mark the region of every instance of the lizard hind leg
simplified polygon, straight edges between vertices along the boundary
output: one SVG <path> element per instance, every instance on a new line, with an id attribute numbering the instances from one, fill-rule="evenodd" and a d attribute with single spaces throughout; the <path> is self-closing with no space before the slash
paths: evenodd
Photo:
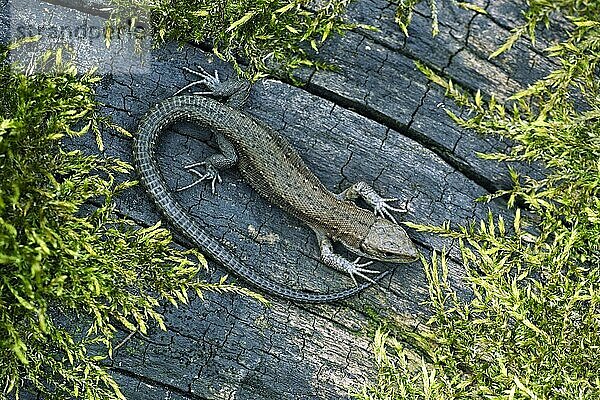
<path id="1" fill-rule="evenodd" d="M 370 185 L 363 181 L 359 181 L 335 196 L 340 200 L 354 200 L 359 197 L 363 199 L 368 204 L 373 208 L 374 214 L 390 220 L 395 223 L 397 222 L 390 211 L 401 212 L 407 212 L 406 208 L 394 208 L 387 203 L 399 200 L 398 198 L 382 198 Z"/>
<path id="2" fill-rule="evenodd" d="M 216 182 L 221 183 L 222 179 L 220 176 L 219 171 L 232 167 L 237 163 L 238 157 L 232 144 L 220 133 L 216 133 L 217 144 L 221 152 L 210 156 L 203 161 L 184 166 L 184 168 L 198 176 L 199 178 L 190 184 L 181 188 L 177 189 L 177 191 L 183 191 L 195 186 L 205 180 L 211 181 L 212 194 L 216 194 Z M 203 173 L 195 168 L 204 166 L 205 172 Z"/>
<path id="3" fill-rule="evenodd" d="M 374 280 L 365 274 L 380 274 L 380 271 L 363 268 L 370 265 L 374 262 L 360 263 L 360 257 L 353 261 L 350 261 L 339 255 L 334 253 L 331 241 L 323 231 L 315 227 L 311 227 L 316 234 L 320 249 L 322 262 L 329 267 L 349 275 L 357 287 L 358 285 L 355 275 L 371 283 L 376 284 L 375 280 Z"/>
<path id="4" fill-rule="evenodd" d="M 194 70 L 189 68 L 183 67 L 184 70 L 200 77 L 201 79 L 192 82 L 176 92 L 176 95 L 194 86 L 205 86 L 209 91 L 199 92 L 193 92 L 197 95 L 211 95 L 215 97 L 227 99 L 227 104 L 234 108 L 242 108 L 248 97 L 251 84 L 247 81 L 236 79 L 228 79 L 222 82 L 216 69 L 213 76 L 201 67 L 201 66 L 197 66 L 198 70 Z"/>

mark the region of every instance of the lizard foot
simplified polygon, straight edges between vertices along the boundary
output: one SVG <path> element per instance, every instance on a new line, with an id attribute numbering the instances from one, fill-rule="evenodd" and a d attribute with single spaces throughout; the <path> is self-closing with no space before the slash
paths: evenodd
<path id="1" fill-rule="evenodd" d="M 211 180 L 211 187 L 213 195 L 216 193 L 216 182 L 222 183 L 222 180 L 218 171 L 215 167 L 205 162 L 198 163 L 192 164 L 185 166 L 185 170 L 186 169 L 194 173 L 199 176 L 199 179 L 184 187 L 177 189 L 177 191 L 181 191 L 186 190 L 200 183 L 205 180 Z M 203 174 L 199 171 L 194 168 L 202 165 L 206 166 L 206 172 Z"/>
<path id="2" fill-rule="evenodd" d="M 371 283 L 376 284 L 376 282 L 365 274 L 371 273 L 372 274 L 378 274 L 379 271 L 363 268 L 374 263 L 371 261 L 364 263 L 359 263 L 361 257 L 358 257 L 355 261 L 351 262 L 347 261 L 346 271 L 350 276 L 357 287 L 358 285 L 355 275 L 360 277 L 365 280 Z"/>
<path id="3" fill-rule="evenodd" d="M 383 198 L 369 185 L 365 182 L 360 182 L 356 183 L 336 196 L 339 200 L 353 200 L 360 197 L 373 208 L 374 214 L 383 218 L 387 218 L 393 222 L 398 223 L 391 213 L 392 212 L 407 212 L 406 207 L 398 208 L 393 207 L 388 204 L 389 202 L 398 201 L 400 198 Z"/>
<path id="4" fill-rule="evenodd" d="M 357 287 L 358 285 L 355 275 L 371 283 L 375 284 L 376 282 L 365 274 L 380 274 L 380 271 L 373 270 L 364 268 L 374 263 L 372 261 L 360 263 L 361 256 L 352 262 L 334 252 L 331 240 L 327 236 L 323 230 L 311 226 L 317 237 L 321 252 L 321 259 L 324 264 L 334 269 L 347 274 L 349 274 L 351 278 Z"/>
<path id="5" fill-rule="evenodd" d="M 214 75 L 210 74 L 200 66 L 197 66 L 198 70 L 191 69 L 186 67 L 182 68 L 186 71 L 196 75 L 200 77 L 201 79 L 192 82 L 182 88 L 175 93 L 175 96 L 182 92 L 193 86 L 203 85 L 210 90 L 206 92 L 194 92 L 194 94 L 203 95 L 208 95 L 212 94 L 217 91 L 222 84 L 219 77 L 217 69 L 215 70 Z"/>
<path id="6" fill-rule="evenodd" d="M 355 276 L 357 276 L 372 283 L 376 282 L 365 274 L 379 274 L 379 271 L 363 268 L 372 265 L 373 261 L 362 263 L 360 263 L 360 256 L 352 262 L 339 255 L 338 255 L 325 249 L 322 252 L 322 261 L 327 265 L 341 272 L 346 273 L 352 278 L 354 284 L 358 286 Z"/>
<path id="7" fill-rule="evenodd" d="M 373 192 L 374 196 L 371 200 L 371 205 L 373 206 L 375 215 L 379 215 L 383 218 L 389 218 L 393 223 L 398 223 L 390 212 L 391 211 L 403 213 L 407 212 L 406 207 L 398 208 L 390 206 L 388 203 L 389 202 L 399 201 L 399 198 L 384 198 L 380 197 L 377 193 Z"/>

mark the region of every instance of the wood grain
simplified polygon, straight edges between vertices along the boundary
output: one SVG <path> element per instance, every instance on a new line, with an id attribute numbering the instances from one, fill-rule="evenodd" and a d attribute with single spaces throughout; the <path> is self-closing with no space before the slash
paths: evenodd
<path id="1" fill-rule="evenodd" d="M 406 39 L 393 20 L 394 6 L 383 0 L 358 0 L 351 5 L 350 19 L 379 27 L 377 32 L 359 30 L 331 39 L 318 56 L 340 67 L 336 72 L 299 73 L 306 84 L 300 88 L 275 80 L 262 81 L 253 88 L 247 110 L 288 138 L 318 177 L 332 190 L 340 191 L 359 180 L 366 180 L 385 196 L 402 198 L 410 208 L 403 220 L 436 225 L 448 220 L 455 226 L 484 218 L 489 210 L 510 220 L 502 200 L 487 204 L 475 203 L 474 199 L 510 185 L 505 165 L 478 159 L 474 153 L 506 150 L 511 145 L 496 138 L 483 138 L 455 126 L 443 110 L 460 111 L 414 67 L 416 59 L 453 79 L 467 89 L 505 98 L 549 72 L 553 63 L 526 41 L 521 39 L 510 53 L 489 61 L 488 56 L 520 21 L 521 2 L 509 0 L 480 1 L 489 14 L 481 15 L 455 7 L 454 1 L 438 1 L 441 34 L 432 38 L 427 7 L 419 6 Z M 129 399 L 345 399 L 349 388 L 373 378 L 375 372 L 368 329 L 371 315 L 398 316 L 414 326 L 428 316 L 426 280 L 419 262 L 397 266 L 395 273 L 384 284 L 342 304 L 322 306 L 301 306 L 273 299 L 269 309 L 242 297 L 207 295 L 205 301 L 195 300 L 187 307 L 164 309 L 168 331 L 153 330 L 147 337 L 135 337 L 116 353 L 110 366 Z M 297 288 L 324 291 L 345 288 L 352 282 L 320 264 L 315 239 L 308 228 L 263 200 L 244 183 L 236 170 L 223 173 L 223 181 L 214 197 L 208 187 L 199 186 L 179 194 L 179 200 L 206 228 L 257 270 L 275 280 Z M 103 110 L 130 131 L 135 131 L 139 119 L 151 105 L 171 95 L 193 78 L 180 69 L 196 65 L 218 70 L 222 76 L 232 75 L 231 69 L 197 47 L 168 45 L 143 54 L 143 64 L 125 68 L 121 65 L 100 65 L 104 78 L 98 89 L 98 99 L 106 104 Z M 215 151 L 210 132 L 182 124 L 166 134 L 159 146 L 160 165 L 172 190 L 186 184 L 192 179 L 181 167 Z M 10 10 L 12 23 L 33 14 L 58 24 L 64 18 L 104 24 L 101 1 L 66 1 L 15 6 Z M 412 231 L 408 232 L 426 257 L 445 246 L 450 252 L 451 282 L 464 297 L 470 296 L 453 243 Z M 144 226 L 152 225 L 161 218 L 140 186 L 119 197 L 119 210 Z M 106 154 L 131 161 L 131 140 L 105 133 Z M 221 266 L 211 263 L 208 279 L 216 280 L 225 273 Z M 85 139 L 70 144 L 96 153 L 95 143 Z M 530 174 L 540 173 L 536 166 L 517 166 Z M 86 52 L 99 51 L 82 47 L 77 56 L 86 59 Z M 542 46 L 555 38 L 547 33 L 542 39 Z"/>

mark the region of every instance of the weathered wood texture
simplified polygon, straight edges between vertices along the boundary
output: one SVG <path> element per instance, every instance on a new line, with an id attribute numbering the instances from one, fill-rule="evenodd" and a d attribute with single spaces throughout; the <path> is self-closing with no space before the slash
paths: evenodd
<path id="1" fill-rule="evenodd" d="M 339 66 L 339 71 L 306 74 L 307 84 L 300 89 L 272 79 L 257 84 L 251 94 L 248 111 L 286 136 L 325 185 L 338 192 L 360 179 L 372 183 L 381 194 L 403 198 L 410 209 L 404 220 L 437 225 L 448 220 L 457 225 L 486 217 L 487 210 L 506 215 L 502 201 L 476 205 L 474 199 L 509 185 L 506 166 L 477 159 L 475 152 L 502 151 L 509 146 L 502 141 L 461 130 L 445 115 L 444 107 L 461 112 L 414 67 L 417 59 L 447 75 L 468 89 L 504 98 L 549 72 L 552 62 L 526 41 L 519 41 L 511 53 L 490 61 L 486 58 L 521 20 L 520 13 L 525 5 L 515 0 L 480 1 L 489 15 L 476 14 L 456 7 L 450 0 L 438 1 L 440 34 L 432 38 L 427 8 L 419 6 L 406 39 L 393 21 L 394 5 L 382 0 L 357 0 L 350 9 L 351 19 L 379 27 L 379 32 L 359 30 L 330 40 L 319 56 Z M 179 309 L 165 308 L 168 330 L 135 337 L 116 353 L 111 367 L 129 399 L 339 399 L 347 397 L 348 387 L 359 385 L 374 376 L 369 337 L 365 333 L 371 311 L 384 316 L 396 315 L 415 326 L 428 315 L 426 280 L 419 262 L 398 266 L 392 277 L 382 285 L 344 303 L 317 307 L 291 304 L 273 298 L 270 309 L 244 298 L 212 295 Z M 344 289 L 352 282 L 320 265 L 315 239 L 308 228 L 258 197 L 234 170 L 225 172 L 216 197 L 203 185 L 178 194 L 180 202 L 215 235 L 260 273 L 297 288 L 322 291 Z M 216 69 L 225 77 L 232 70 L 195 46 L 168 46 L 142 54 L 144 65 L 132 61 L 133 57 L 115 54 L 99 67 L 104 79 L 98 90 L 99 100 L 106 104 L 104 111 L 132 132 L 150 105 L 170 96 L 192 78 L 180 68 L 199 64 L 208 69 Z M 164 136 L 159 151 L 162 170 L 172 189 L 183 186 L 193 179 L 180 167 L 215 151 L 208 132 L 189 126 L 179 126 Z M 22 1 L 9 4 L 11 21 L 70 25 L 74 21 L 102 27 L 102 3 L 68 1 L 61 5 Z M 161 217 L 140 186 L 120 197 L 119 209 L 143 225 L 153 224 Z M 461 279 L 463 273 L 452 244 L 433 236 L 409 232 L 426 256 L 446 246 L 453 256 L 450 263 L 452 283 L 467 297 L 469 293 Z M 131 140 L 105 133 L 106 154 L 131 161 Z M 83 66 L 98 58 L 98 48 L 82 43 L 75 51 Z M 211 262 L 209 279 L 218 279 L 225 270 Z M 94 142 L 77 144 L 91 152 L 97 151 Z M 538 49 L 553 39 L 549 34 L 541 39 Z M 536 173 L 532 166 L 520 166 L 523 171 Z"/>

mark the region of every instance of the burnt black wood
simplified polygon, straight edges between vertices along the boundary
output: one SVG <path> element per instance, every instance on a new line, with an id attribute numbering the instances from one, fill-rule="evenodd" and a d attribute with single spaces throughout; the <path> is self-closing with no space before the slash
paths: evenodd
<path id="1" fill-rule="evenodd" d="M 543 34 L 536 50 L 523 39 L 509 53 L 491 61 L 486 58 L 520 21 L 525 4 L 515 0 L 480 1 L 489 14 L 481 15 L 457 8 L 452 1 L 438 1 L 440 34 L 432 39 L 426 2 L 418 8 L 406 39 L 393 20 L 394 6 L 382 0 L 356 0 L 350 10 L 352 20 L 379 26 L 380 32 L 358 30 L 330 40 L 319 56 L 339 66 L 339 71 L 299 74 L 307 82 L 301 89 L 273 79 L 260 82 L 252 90 L 247 111 L 285 136 L 328 189 L 339 192 L 360 179 L 371 183 L 379 193 L 404 199 L 410 208 L 403 220 L 436 225 L 449 220 L 454 226 L 485 217 L 488 209 L 511 220 L 501 200 L 488 204 L 474 203 L 474 199 L 510 185 L 506 165 L 478 159 L 474 152 L 503 151 L 510 145 L 496 138 L 483 138 L 455 126 L 443 109 L 460 110 L 443 96 L 443 91 L 427 81 L 413 65 L 416 59 L 447 75 L 467 89 L 505 98 L 549 72 L 553 64 L 540 50 L 553 39 L 552 34 Z M 389 280 L 340 305 L 305 306 L 274 300 L 270 309 L 241 297 L 210 295 L 178 309 L 164 307 L 168 331 L 153 330 L 147 337 L 134 337 L 116 353 L 111 367 L 129 399 L 282 399 L 346 399 L 347 388 L 369 380 L 374 373 L 369 336 L 364 333 L 373 312 L 382 316 L 399 315 L 410 325 L 417 325 L 428 316 L 426 280 L 419 262 L 399 266 Z M 224 182 L 213 196 L 208 185 L 176 194 L 178 201 L 247 264 L 266 277 L 294 288 L 321 292 L 351 285 L 350 280 L 320 264 L 315 236 L 297 220 L 262 200 L 233 169 L 222 174 Z M 117 64 L 100 66 L 105 78 L 98 90 L 99 100 L 107 104 L 104 111 L 133 133 L 148 107 L 170 96 L 193 78 L 180 69 L 198 64 L 209 70 L 217 69 L 223 77 L 232 74 L 231 69 L 197 47 L 168 45 L 143 55 L 145 65 L 128 70 Z M 175 190 L 194 179 L 181 166 L 204 158 L 215 150 L 210 133 L 180 124 L 159 143 L 159 164 L 170 188 Z M 10 20 L 35 17 L 54 21 L 79 19 L 103 26 L 102 2 L 63 0 L 50 3 L 12 5 Z M 426 256 L 446 246 L 450 253 L 451 282 L 463 296 L 469 297 L 454 243 L 408 230 L 411 237 Z M 119 200 L 119 210 L 146 227 L 161 218 L 141 186 L 126 192 Z M 106 154 L 131 161 L 132 141 L 119 135 L 104 134 Z M 225 272 L 212 262 L 207 279 L 218 280 Z M 93 140 L 76 142 L 78 147 L 97 153 Z M 533 166 L 516 166 L 522 172 L 539 174 Z M 78 50 L 79 58 L 92 58 L 84 48 Z M 183 238 L 176 238 L 183 245 L 188 245 Z"/>

